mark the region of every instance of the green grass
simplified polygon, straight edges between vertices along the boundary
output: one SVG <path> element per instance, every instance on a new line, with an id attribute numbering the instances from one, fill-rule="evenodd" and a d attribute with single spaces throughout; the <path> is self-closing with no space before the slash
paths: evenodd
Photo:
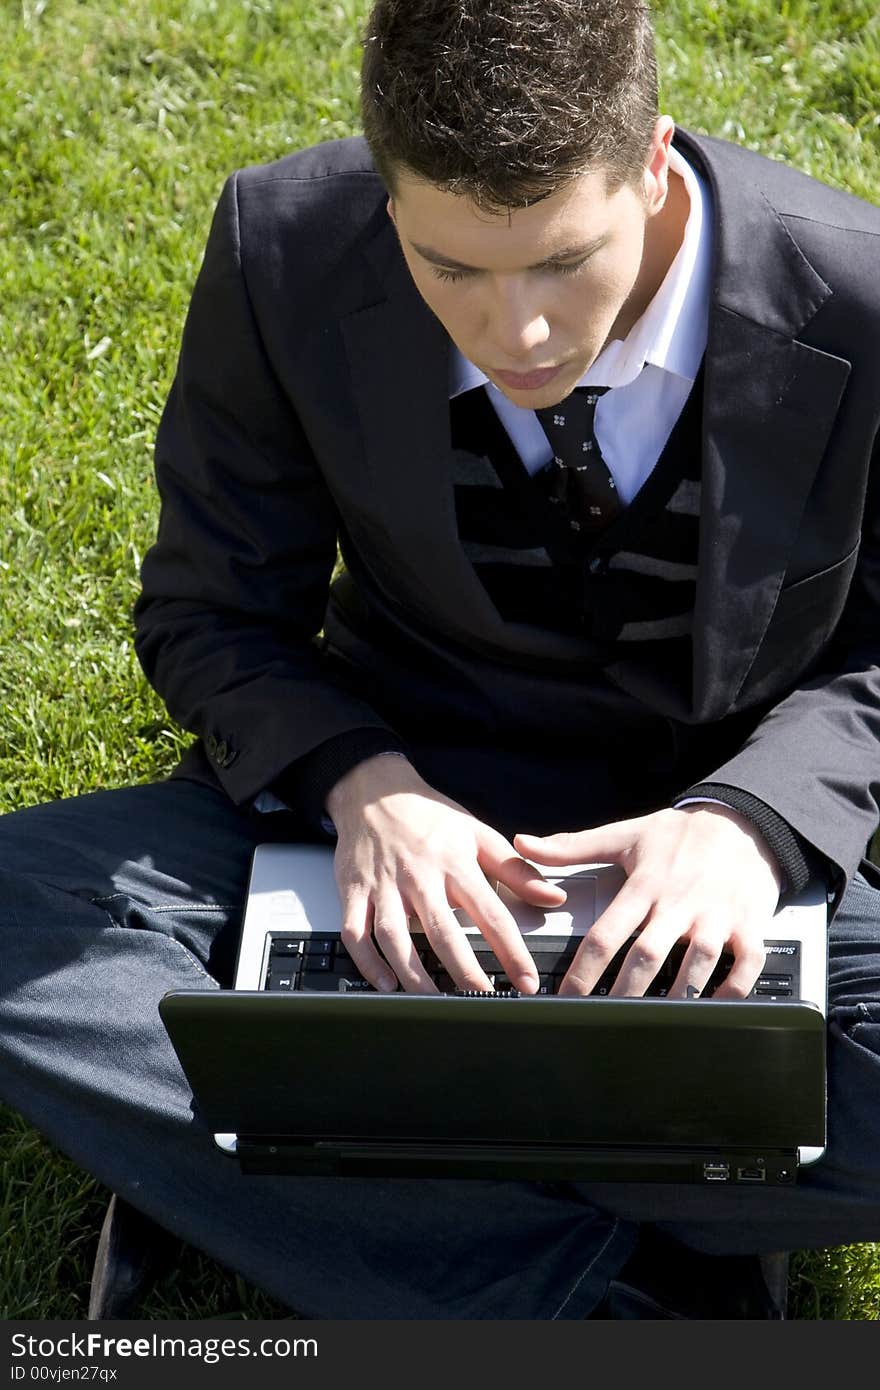
<path id="1" fill-rule="evenodd" d="M 185 742 L 141 677 L 132 652 L 130 617 L 140 559 L 151 540 L 158 513 L 150 459 L 155 429 L 173 370 L 182 322 L 216 197 L 231 169 L 357 129 L 357 27 L 368 7 L 360 0 L 20 0 L 0 0 L 0 514 L 0 810 L 166 773 Z M 880 21 L 874 0 L 722 0 L 665 0 L 657 6 L 665 108 L 683 124 L 758 148 L 874 202 L 880 201 Z M 90 1262 L 106 1195 L 11 1114 L 0 1115 L 0 1317 L 77 1318 L 84 1313 Z M 880 1319 L 880 1260 L 875 1246 L 797 1255 L 792 1264 L 792 1311 L 801 1318 Z M 283 1316 L 262 1294 L 190 1250 L 143 1308 L 149 1318 Z"/>

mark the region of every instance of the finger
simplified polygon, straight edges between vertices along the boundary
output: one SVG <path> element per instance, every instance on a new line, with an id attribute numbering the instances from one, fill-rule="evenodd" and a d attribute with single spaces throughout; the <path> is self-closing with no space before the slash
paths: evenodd
<path id="1" fill-rule="evenodd" d="M 766 957 L 763 932 L 752 924 L 729 933 L 728 944 L 734 955 L 734 962 L 724 981 L 713 994 L 714 999 L 744 999 L 751 991 L 764 968 Z"/>
<path id="2" fill-rule="evenodd" d="M 365 890 L 345 890 L 340 889 L 342 904 L 342 918 L 341 939 L 359 972 L 373 987 L 382 992 L 392 992 L 397 989 L 398 981 L 396 975 L 379 953 L 372 939 L 373 905 L 369 895 Z"/>
<path id="3" fill-rule="evenodd" d="M 565 995 L 573 994 L 584 995 L 591 993 L 619 950 L 642 926 L 653 905 L 651 897 L 627 880 L 608 907 L 586 933 L 570 967 L 559 987 L 559 993 Z"/>
<path id="4" fill-rule="evenodd" d="M 529 994 L 536 992 L 538 985 L 538 971 L 516 922 L 499 897 L 484 880 L 475 879 L 451 884 L 447 890 L 450 901 L 465 910 L 477 926 L 498 959 L 513 988 Z"/>
<path id="5" fill-rule="evenodd" d="M 668 990 L 667 997 L 671 999 L 697 998 L 703 995 L 723 953 L 724 936 L 716 924 L 697 922 L 693 927 L 678 972 Z"/>
<path id="6" fill-rule="evenodd" d="M 657 913 L 647 921 L 625 955 L 609 993 L 609 997 L 643 997 L 656 979 L 675 944 L 683 934 L 680 917 L 673 913 Z"/>
<path id="7" fill-rule="evenodd" d="M 377 889 L 374 895 L 372 933 L 374 942 L 394 972 L 404 990 L 411 993 L 439 993 L 420 957 L 410 929 L 410 914 L 396 887 L 390 887 L 384 890 Z"/>
<path id="8" fill-rule="evenodd" d="M 502 883 L 523 901 L 538 907 L 556 907 L 565 902 L 567 896 L 564 888 L 556 884 L 547 882 L 539 869 L 522 858 L 505 838 L 484 826 L 478 838 L 478 862 L 489 880 Z"/>
<path id="9" fill-rule="evenodd" d="M 412 907 L 438 960 L 459 988 L 487 992 L 493 991 L 493 984 L 478 962 L 467 936 L 457 919 L 447 899 L 444 885 L 436 884 L 420 885 L 418 891 L 411 894 Z"/>
<path id="10" fill-rule="evenodd" d="M 636 821 L 622 821 L 608 825 L 581 831 L 563 832 L 544 837 L 519 833 L 514 836 L 513 845 L 520 854 L 540 864 L 559 866 L 581 863 L 618 863 L 630 849 L 634 838 Z"/>

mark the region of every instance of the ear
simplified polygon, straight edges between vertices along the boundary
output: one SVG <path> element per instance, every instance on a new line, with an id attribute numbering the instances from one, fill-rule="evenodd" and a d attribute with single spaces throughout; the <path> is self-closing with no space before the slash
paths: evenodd
<path id="1" fill-rule="evenodd" d="M 662 210 L 668 194 L 669 152 L 675 128 L 674 122 L 670 116 L 660 116 L 656 123 L 644 176 L 644 184 L 647 210 L 650 217 Z"/>
<path id="2" fill-rule="evenodd" d="M 386 203 L 386 210 L 388 215 L 392 222 L 396 226 L 396 222 L 393 198 L 389 196 Z"/>

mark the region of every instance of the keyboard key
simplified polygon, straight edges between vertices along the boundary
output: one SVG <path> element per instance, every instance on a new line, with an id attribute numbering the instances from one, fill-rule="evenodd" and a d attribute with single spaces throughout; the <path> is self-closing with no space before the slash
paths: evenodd
<path id="1" fill-rule="evenodd" d="M 312 957 L 332 957 L 336 949 L 344 950 L 341 944 L 333 939 L 321 938 L 316 938 L 305 941 L 305 952 L 311 966 Z"/>
<path id="2" fill-rule="evenodd" d="M 340 979 L 330 971 L 314 971 L 306 968 L 300 975 L 298 988 L 305 992 L 337 992 L 340 988 Z"/>
<path id="3" fill-rule="evenodd" d="M 304 969 L 308 971 L 332 971 L 334 962 L 331 955 L 323 954 L 325 955 L 307 955 L 305 962 Z"/>
<path id="4" fill-rule="evenodd" d="M 298 956 L 302 954 L 303 948 L 303 941 L 300 939 L 274 937 L 272 941 L 271 952 L 271 956 Z"/>
<path id="5" fill-rule="evenodd" d="M 557 941 L 549 940 L 543 942 L 529 942 L 529 949 L 540 973 L 550 973 L 555 972 L 564 974 L 574 958 L 575 950 L 569 943 L 561 944 Z"/>
<path id="6" fill-rule="evenodd" d="M 491 977 L 502 972 L 501 964 L 495 956 L 477 952 L 476 957 L 477 963 L 487 976 Z"/>

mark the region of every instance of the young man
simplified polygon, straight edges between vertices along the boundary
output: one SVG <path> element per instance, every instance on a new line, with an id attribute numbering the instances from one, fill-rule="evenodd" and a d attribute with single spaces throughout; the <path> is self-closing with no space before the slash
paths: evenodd
<path id="1" fill-rule="evenodd" d="M 136 612 L 138 656 L 174 716 L 200 738 L 172 781 L 9 816 L 0 838 L 17 945 L 3 950 L 5 1097 L 118 1194 L 307 1314 L 362 1317 L 582 1317 L 595 1308 L 644 1229 L 668 1231 L 684 1273 L 686 1248 L 733 1254 L 880 1239 L 877 1081 L 880 1074 L 880 876 L 864 857 L 877 821 L 880 716 L 877 438 L 880 419 L 880 212 L 753 153 L 679 131 L 658 109 L 651 28 L 644 4 L 604 0 L 378 0 L 368 27 L 363 74 L 364 140 L 336 141 L 230 179 L 216 212 L 156 450 L 163 513 Z M 826 1156 L 793 1191 L 742 1194 L 665 1186 L 241 1179 L 190 1117 L 188 1093 L 155 1011 L 166 989 L 228 980 L 250 852 L 259 839 L 334 836 L 346 945 L 377 988 L 431 989 L 408 934 L 413 915 L 459 986 L 489 986 L 451 911 L 470 912 L 520 990 L 536 989 L 536 969 L 489 878 L 538 906 L 560 901 L 532 865 L 615 860 L 628 880 L 570 968 L 563 992 L 587 993 L 635 929 L 614 993 L 643 994 L 676 940 L 687 944 L 673 995 L 702 990 L 725 948 L 735 959 L 721 995 L 742 999 L 761 971 L 765 930 L 781 896 L 821 876 L 830 902 L 829 1140 Z M 346 570 L 329 588 L 339 543 Z"/>

